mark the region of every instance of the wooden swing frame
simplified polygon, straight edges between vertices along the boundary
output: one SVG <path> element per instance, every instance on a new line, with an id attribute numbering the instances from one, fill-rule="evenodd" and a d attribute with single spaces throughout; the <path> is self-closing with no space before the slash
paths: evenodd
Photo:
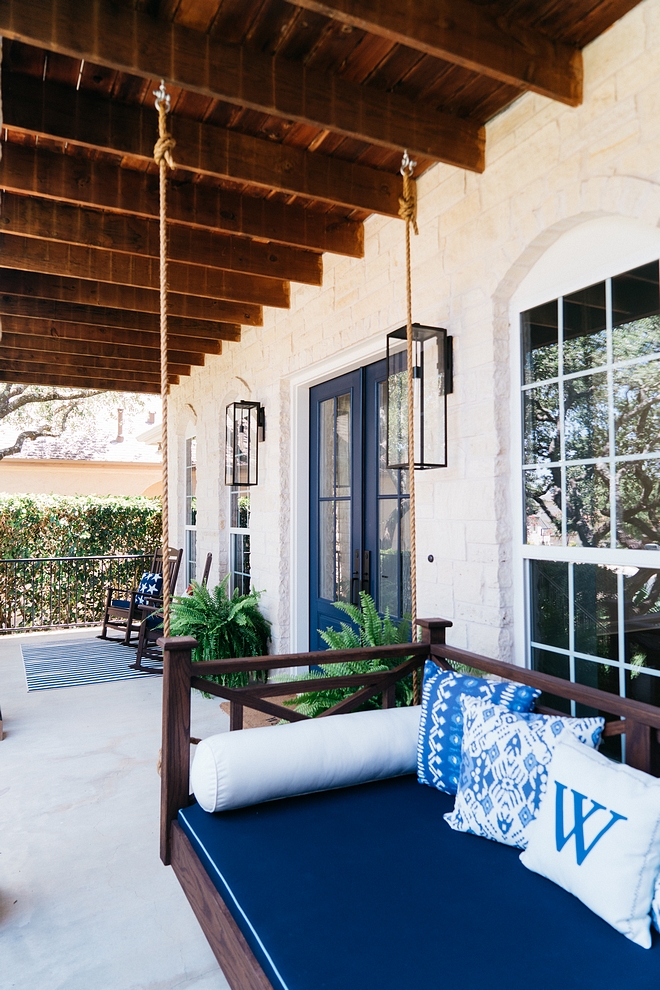
<path id="1" fill-rule="evenodd" d="M 418 619 L 422 634 L 421 642 L 393 646 L 211 661 L 193 664 L 191 655 L 197 641 L 188 637 L 161 639 L 164 659 L 160 853 L 163 863 L 172 867 L 232 990 L 273 990 L 271 984 L 177 819 L 178 811 L 193 803 L 189 789 L 191 693 L 193 687 L 230 701 L 230 731 L 242 729 L 244 707 L 292 721 L 302 720 L 308 717 L 266 699 L 334 687 L 355 687 L 353 694 L 323 714 L 327 716 L 353 711 L 369 698 L 382 695 L 383 708 L 393 707 L 396 682 L 422 667 L 428 658 L 444 670 L 458 663 L 489 674 L 541 689 L 547 693 L 594 708 L 608 717 L 603 735 L 625 735 L 625 762 L 634 768 L 660 776 L 660 769 L 652 758 L 653 734 L 660 741 L 660 708 L 505 662 L 497 661 L 445 644 L 445 630 L 453 624 L 445 619 Z M 391 670 L 374 673 L 310 679 L 309 686 L 300 682 L 253 683 L 243 688 L 225 688 L 206 678 L 211 675 L 259 671 L 382 658 L 402 658 L 402 662 Z M 535 709 L 546 714 L 566 714 L 538 704 Z"/>

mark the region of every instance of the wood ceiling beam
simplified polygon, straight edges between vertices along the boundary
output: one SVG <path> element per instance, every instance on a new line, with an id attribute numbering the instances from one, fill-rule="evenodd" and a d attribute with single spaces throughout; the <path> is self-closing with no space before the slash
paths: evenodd
<path id="1" fill-rule="evenodd" d="M 523 89 L 533 91 L 571 106 L 577 106 L 582 102 L 583 75 L 582 54 L 577 48 L 544 35 L 513 18 L 509 21 L 468 0 L 405 0 L 397 4 L 389 0 L 288 0 L 293 4 L 385 38 L 391 41 Z M 12 0 L 18 5 L 23 0 Z"/>
<path id="2" fill-rule="evenodd" d="M 405 148 L 416 154 L 478 171 L 484 170 L 484 130 L 478 125 L 397 94 L 355 84 L 339 76 L 308 68 L 299 62 L 232 45 L 179 25 L 102 0 L 0 0 L 0 34 L 123 72 L 152 79 L 161 77 L 174 86 L 215 99 L 334 132 L 401 152 Z M 549 42 L 544 47 L 536 44 L 535 55 L 548 58 Z"/>
<path id="3" fill-rule="evenodd" d="M 159 259 L 159 223 L 154 220 L 122 215 L 30 196 L 6 192 L 0 203 L 0 229 L 6 233 L 91 247 Z M 169 269 L 176 274 L 181 263 L 199 268 L 199 260 L 204 258 L 205 268 L 290 280 L 317 286 L 322 285 L 322 256 L 317 253 L 287 246 L 258 243 L 248 238 L 176 224 L 168 224 L 168 247 Z"/>
<path id="4" fill-rule="evenodd" d="M 142 380 L 159 380 L 159 365 L 158 361 L 132 359 L 89 354 L 83 351 L 70 351 L 64 350 L 48 351 L 25 347 L 13 347 L 4 344 L 4 340 L 0 344 L 0 363 L 6 368 L 26 364 L 37 364 L 51 368 L 56 364 L 57 370 L 67 374 L 69 369 L 79 369 L 81 373 L 101 373 L 122 380 L 126 374 L 136 374 Z M 168 368 L 172 376 L 190 376 L 191 366 L 170 362 Z"/>
<path id="5" fill-rule="evenodd" d="M 48 379 L 52 375 L 57 377 L 66 376 L 76 381 L 78 386 L 93 388 L 101 381 L 112 381 L 123 385 L 123 390 L 131 392 L 133 383 L 148 384 L 159 388 L 160 376 L 155 372 L 116 369 L 114 362 L 97 363 L 96 367 L 87 367 L 86 358 L 79 361 L 65 362 L 61 359 L 56 362 L 32 362 L 17 360 L 5 360 L 0 347 L 0 368 L 6 377 L 0 380 L 13 381 L 12 374 L 26 375 L 33 372 Z M 179 384 L 179 376 L 173 374 L 169 376 L 169 384 Z M 96 384 L 85 384 L 92 381 Z"/>
<path id="6" fill-rule="evenodd" d="M 215 176 L 342 206 L 396 217 L 402 189 L 401 176 L 233 131 L 171 114 L 168 124 L 176 141 L 175 160 L 177 168 Z M 3 124 L 24 133 L 57 139 L 116 154 L 127 155 L 151 162 L 157 129 L 157 117 L 154 109 L 101 98 L 95 94 L 21 74 L 2 72 Z"/>
<path id="7" fill-rule="evenodd" d="M 10 268 L 145 288 L 157 289 L 159 282 L 159 264 L 157 259 L 46 240 L 0 233 L 0 268 Z M 219 299 L 230 299 L 282 308 L 289 306 L 289 285 L 286 281 L 172 262 L 167 269 L 170 288 L 175 292 Z"/>
<path id="8" fill-rule="evenodd" d="M 173 222 L 247 236 L 263 238 L 278 243 L 359 258 L 364 256 L 364 235 L 362 223 L 335 216 L 312 212 L 296 204 L 288 205 L 271 200 L 241 195 L 232 191 L 194 183 L 191 176 L 180 173 L 186 181 L 168 182 L 167 204 L 168 218 Z M 158 176 L 105 163 L 6 142 L 0 159 L 0 187 L 12 192 L 27 193 L 62 201 L 148 217 L 159 217 Z"/>
<path id="9" fill-rule="evenodd" d="M 158 338 L 150 332 L 128 330 L 111 327 L 102 327 L 85 324 L 62 322 L 23 316 L 7 315 L 2 317 L 2 333 L 13 333 L 54 340 L 86 341 L 92 344 L 119 344 L 138 350 L 151 350 L 158 346 Z M 214 354 L 218 355 L 222 353 L 222 342 L 177 335 L 169 335 L 168 339 L 171 351 L 192 351 L 202 354 Z"/>
<path id="10" fill-rule="evenodd" d="M 13 349 L 26 353 L 35 353 L 50 355 L 69 354 L 110 359 L 127 359 L 138 369 L 146 362 L 150 367 L 159 367 L 159 348 L 140 348 L 138 352 L 133 346 L 93 341 L 69 339 L 60 337 L 48 337 L 27 333 L 15 333 L 4 330 L 0 344 L 0 357 L 8 352 L 4 349 Z M 185 366 L 203 366 L 205 362 L 205 354 L 169 349 L 168 354 L 172 373 L 181 374 L 189 374 L 189 372 L 176 370 Z M 42 356 L 39 360 L 46 361 L 46 357 Z"/>
<path id="11" fill-rule="evenodd" d="M 85 388 L 124 392 L 128 391 L 144 394 L 160 394 L 160 385 L 145 382 L 131 381 L 128 388 L 125 383 L 101 377 L 88 377 L 82 380 L 74 375 L 38 372 L 35 365 L 31 365 L 29 372 L 10 371 L 0 366 L 0 383 L 8 383 L 42 385 L 53 387 Z M 178 384 L 177 381 L 169 384 Z"/>
<path id="12" fill-rule="evenodd" d="M 0 269 L 0 291 L 20 296 L 47 299 L 94 307 L 103 307 L 140 313 L 159 314 L 159 295 L 157 291 L 90 280 L 23 271 L 19 265 L 17 269 Z M 169 292 L 168 297 L 168 309 L 171 317 L 212 322 L 228 325 L 240 324 L 258 326 L 263 324 L 262 310 L 260 306 L 186 295 Z"/>
<path id="13" fill-rule="evenodd" d="M 159 335 L 159 317 L 154 314 L 146 314 L 102 307 L 87 306 L 50 300 L 18 296 L 7 293 L 0 293 L 0 315 L 10 315 L 28 318 L 38 318 L 56 322 L 67 322 L 142 331 Z M 221 340 L 238 341 L 241 335 L 241 327 L 236 325 L 187 320 L 168 316 L 168 330 L 170 335 L 217 341 Z"/>

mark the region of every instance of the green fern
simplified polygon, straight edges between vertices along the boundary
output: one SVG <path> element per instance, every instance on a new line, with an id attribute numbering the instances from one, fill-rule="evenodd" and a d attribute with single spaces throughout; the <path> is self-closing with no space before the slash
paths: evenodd
<path id="1" fill-rule="evenodd" d="M 336 602 L 334 607 L 346 614 L 353 624 L 342 622 L 339 631 L 330 627 L 319 633 L 330 650 L 336 650 L 399 644 L 410 641 L 410 620 L 404 619 L 396 625 L 392 620 L 387 609 L 382 619 L 372 597 L 365 592 L 360 592 L 360 607 L 348 603 Z M 364 674 L 388 670 L 403 663 L 405 658 L 398 657 L 390 659 L 381 658 L 324 665 L 320 663 L 318 671 L 312 671 L 302 679 L 308 680 L 318 677 Z M 286 702 L 304 715 L 314 717 L 348 697 L 355 691 L 351 688 L 337 688 L 314 691 Z M 396 684 L 396 706 L 407 706 L 413 703 L 412 674 Z M 358 710 L 368 710 L 380 707 L 380 697 L 376 696 L 363 704 Z"/>
<path id="2" fill-rule="evenodd" d="M 212 592 L 193 581 L 191 595 L 174 598 L 172 603 L 171 634 L 175 636 L 193 636 L 199 644 L 193 652 L 193 662 L 265 655 L 270 637 L 270 623 L 259 610 L 260 592 L 254 591 L 242 595 L 236 590 L 231 598 L 227 593 L 228 575 Z M 247 686 L 250 677 L 246 672 L 209 677 L 214 681 L 229 687 Z M 266 673 L 259 673 L 256 679 L 263 680 Z"/>

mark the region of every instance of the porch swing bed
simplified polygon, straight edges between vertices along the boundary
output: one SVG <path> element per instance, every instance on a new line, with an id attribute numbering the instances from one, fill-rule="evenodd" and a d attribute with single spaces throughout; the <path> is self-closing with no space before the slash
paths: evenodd
<path id="1" fill-rule="evenodd" d="M 164 863 L 170 863 L 233 990 L 415 990 L 435 987 L 456 990 L 526 990 L 531 985 L 579 990 L 613 986 L 655 990 L 660 986 L 660 936 L 654 933 L 652 949 L 644 952 L 557 884 L 520 866 L 517 849 L 451 829 L 442 817 L 453 808 L 454 797 L 418 783 L 412 774 L 214 813 L 205 812 L 188 793 L 190 687 L 202 688 L 231 702 L 232 728 L 241 728 L 243 705 L 275 715 L 269 695 L 292 693 L 291 683 L 228 689 L 205 679 L 208 674 L 319 662 L 320 656 L 310 654 L 190 664 L 191 640 L 171 639 L 165 645 L 161 852 Z M 357 692 L 336 708 L 346 713 L 367 697 L 382 693 L 384 707 L 392 707 L 394 682 L 429 659 L 446 670 L 456 663 L 543 690 L 542 702 L 572 699 L 606 716 L 605 736 L 627 735 L 626 763 L 651 773 L 660 718 L 658 708 L 554 677 L 485 658 L 444 644 L 444 620 L 421 620 L 425 643 L 323 655 L 323 664 L 387 653 L 404 658 L 394 670 L 348 679 Z M 536 711 L 564 714 L 536 703 Z M 283 717 L 296 718 L 291 709 L 282 709 Z"/>

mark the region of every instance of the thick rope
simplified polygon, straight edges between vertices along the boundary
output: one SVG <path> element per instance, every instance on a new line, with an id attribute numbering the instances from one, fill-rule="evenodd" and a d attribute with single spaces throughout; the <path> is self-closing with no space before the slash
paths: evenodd
<path id="1" fill-rule="evenodd" d="M 160 234 L 160 357 L 162 420 L 162 548 L 163 574 L 163 636 L 170 637 L 170 606 L 171 600 L 169 550 L 169 502 L 168 469 L 168 395 L 169 391 L 168 360 L 168 316 L 167 311 L 168 297 L 167 246 L 167 167 L 174 168 L 172 153 L 175 143 L 167 128 L 167 114 L 170 108 L 170 98 L 162 80 L 159 90 L 154 92 L 158 112 L 159 138 L 154 148 L 154 159 L 159 166 Z"/>
<path id="2" fill-rule="evenodd" d="M 417 236 L 418 232 L 416 217 L 416 189 L 413 177 L 413 172 L 416 162 L 411 161 L 406 150 L 403 157 L 400 171 L 403 178 L 403 194 L 399 201 L 399 215 L 405 222 L 407 317 L 407 352 L 408 446 L 409 504 L 411 604 L 412 641 L 418 641 L 417 612 L 417 573 L 415 491 L 414 392 L 412 313 L 411 240 L 411 226 Z M 419 705 L 421 696 L 419 670 L 413 671 L 413 685 L 414 703 Z"/>

